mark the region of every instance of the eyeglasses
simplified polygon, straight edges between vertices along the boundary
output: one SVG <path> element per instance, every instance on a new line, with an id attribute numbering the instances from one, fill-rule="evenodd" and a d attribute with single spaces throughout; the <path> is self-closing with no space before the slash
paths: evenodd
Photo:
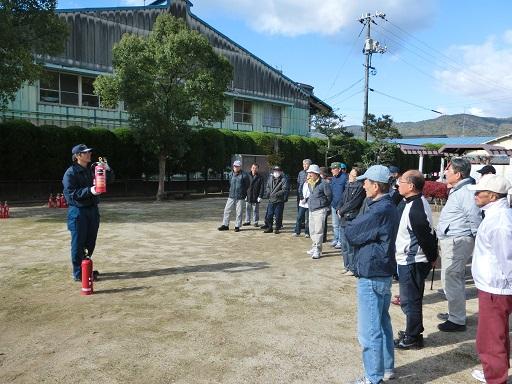
<path id="1" fill-rule="evenodd" d="M 409 181 L 405 181 L 399 178 L 397 180 L 398 185 L 399 184 L 413 184 Z"/>

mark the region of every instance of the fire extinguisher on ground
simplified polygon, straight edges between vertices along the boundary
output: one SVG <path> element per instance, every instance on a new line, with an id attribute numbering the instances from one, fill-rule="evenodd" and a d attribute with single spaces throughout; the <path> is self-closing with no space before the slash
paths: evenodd
<path id="1" fill-rule="evenodd" d="M 97 162 L 96 162 L 91 165 L 94 170 L 94 180 L 93 180 L 96 192 L 99 193 L 106 193 L 106 172 L 110 169 L 107 162 L 106 158 L 99 157 Z"/>
<path id="2" fill-rule="evenodd" d="M 81 267 L 81 274 L 82 282 L 81 295 L 89 295 L 93 294 L 93 263 L 91 259 L 87 256 L 82 260 Z"/>
<path id="3" fill-rule="evenodd" d="M 7 203 L 7 201 L 5 201 L 5 203 L 0 202 L 0 219 L 8 219 L 9 217 L 9 207 Z"/>

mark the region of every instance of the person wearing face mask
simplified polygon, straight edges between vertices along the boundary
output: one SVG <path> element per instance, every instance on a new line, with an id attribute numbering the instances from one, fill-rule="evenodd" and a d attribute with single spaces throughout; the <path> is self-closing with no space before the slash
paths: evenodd
<path id="1" fill-rule="evenodd" d="M 267 181 L 265 192 L 269 200 L 265 217 L 265 225 L 260 228 L 264 230 L 264 233 L 272 233 L 279 234 L 280 229 L 282 226 L 283 213 L 284 209 L 284 205 L 288 198 L 289 188 L 288 178 L 284 175 L 280 166 L 273 166 L 272 172 Z M 275 232 L 273 228 L 274 218 L 275 220 Z"/>
<path id="2" fill-rule="evenodd" d="M 62 179 L 64 196 L 68 204 L 67 226 L 71 234 L 71 248 L 72 276 L 75 281 L 81 281 L 81 262 L 86 256 L 91 257 L 94 251 L 100 222 L 100 218 L 98 206 L 100 193 L 96 191 L 93 181 L 93 172 L 89 167 L 91 160 L 92 148 L 88 148 L 85 144 L 80 144 L 72 147 L 72 159 L 73 163 L 66 171 Z M 108 165 L 106 175 L 108 184 L 113 180 L 113 173 Z M 94 270 L 94 278 L 99 273 Z"/>

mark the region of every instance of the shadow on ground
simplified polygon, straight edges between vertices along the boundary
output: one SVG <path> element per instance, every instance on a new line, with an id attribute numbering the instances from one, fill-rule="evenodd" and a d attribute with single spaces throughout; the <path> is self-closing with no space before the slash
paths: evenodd
<path id="1" fill-rule="evenodd" d="M 163 276 L 191 273 L 208 272 L 221 272 L 232 273 L 247 272 L 269 268 L 271 266 L 266 262 L 246 262 L 230 263 L 203 264 L 199 265 L 178 267 L 172 268 L 156 269 L 144 271 L 133 271 L 111 272 L 102 273 L 100 277 L 102 281 L 110 280 L 133 279 L 145 278 Z"/>

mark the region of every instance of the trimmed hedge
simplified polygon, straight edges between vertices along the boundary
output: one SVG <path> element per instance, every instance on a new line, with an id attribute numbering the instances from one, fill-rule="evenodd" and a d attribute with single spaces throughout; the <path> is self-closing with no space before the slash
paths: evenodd
<path id="1" fill-rule="evenodd" d="M 36 126 L 27 121 L 10 120 L 0 123 L 0 180 L 6 181 L 23 180 L 60 180 L 64 172 L 71 162 L 71 147 L 82 142 L 94 148 L 93 160 L 100 156 L 107 157 L 115 171 L 117 179 L 139 179 L 144 172 L 147 176 L 158 174 L 158 164 L 156 156 L 146 152 L 137 142 L 133 131 L 128 128 L 119 128 L 112 130 L 101 128 L 88 129 L 75 126 L 64 128 L 49 125 L 43 126 Z M 169 161 L 169 173 L 204 172 L 209 168 L 220 173 L 229 168 L 232 155 L 237 153 L 267 155 L 271 164 L 279 162 L 285 172 L 294 176 L 301 169 L 302 159 L 309 158 L 319 165 L 323 165 L 324 156 L 319 150 L 326 143 L 320 139 L 297 136 L 287 136 L 257 132 L 242 132 L 211 128 L 192 130 L 187 140 L 186 154 L 182 159 Z M 329 161 L 343 161 L 350 167 L 359 161 L 368 144 L 364 141 L 351 138 L 340 138 L 333 140 L 333 144 L 342 148 L 342 153 Z M 413 159 L 398 155 L 400 165 L 402 169 L 412 168 Z"/>

